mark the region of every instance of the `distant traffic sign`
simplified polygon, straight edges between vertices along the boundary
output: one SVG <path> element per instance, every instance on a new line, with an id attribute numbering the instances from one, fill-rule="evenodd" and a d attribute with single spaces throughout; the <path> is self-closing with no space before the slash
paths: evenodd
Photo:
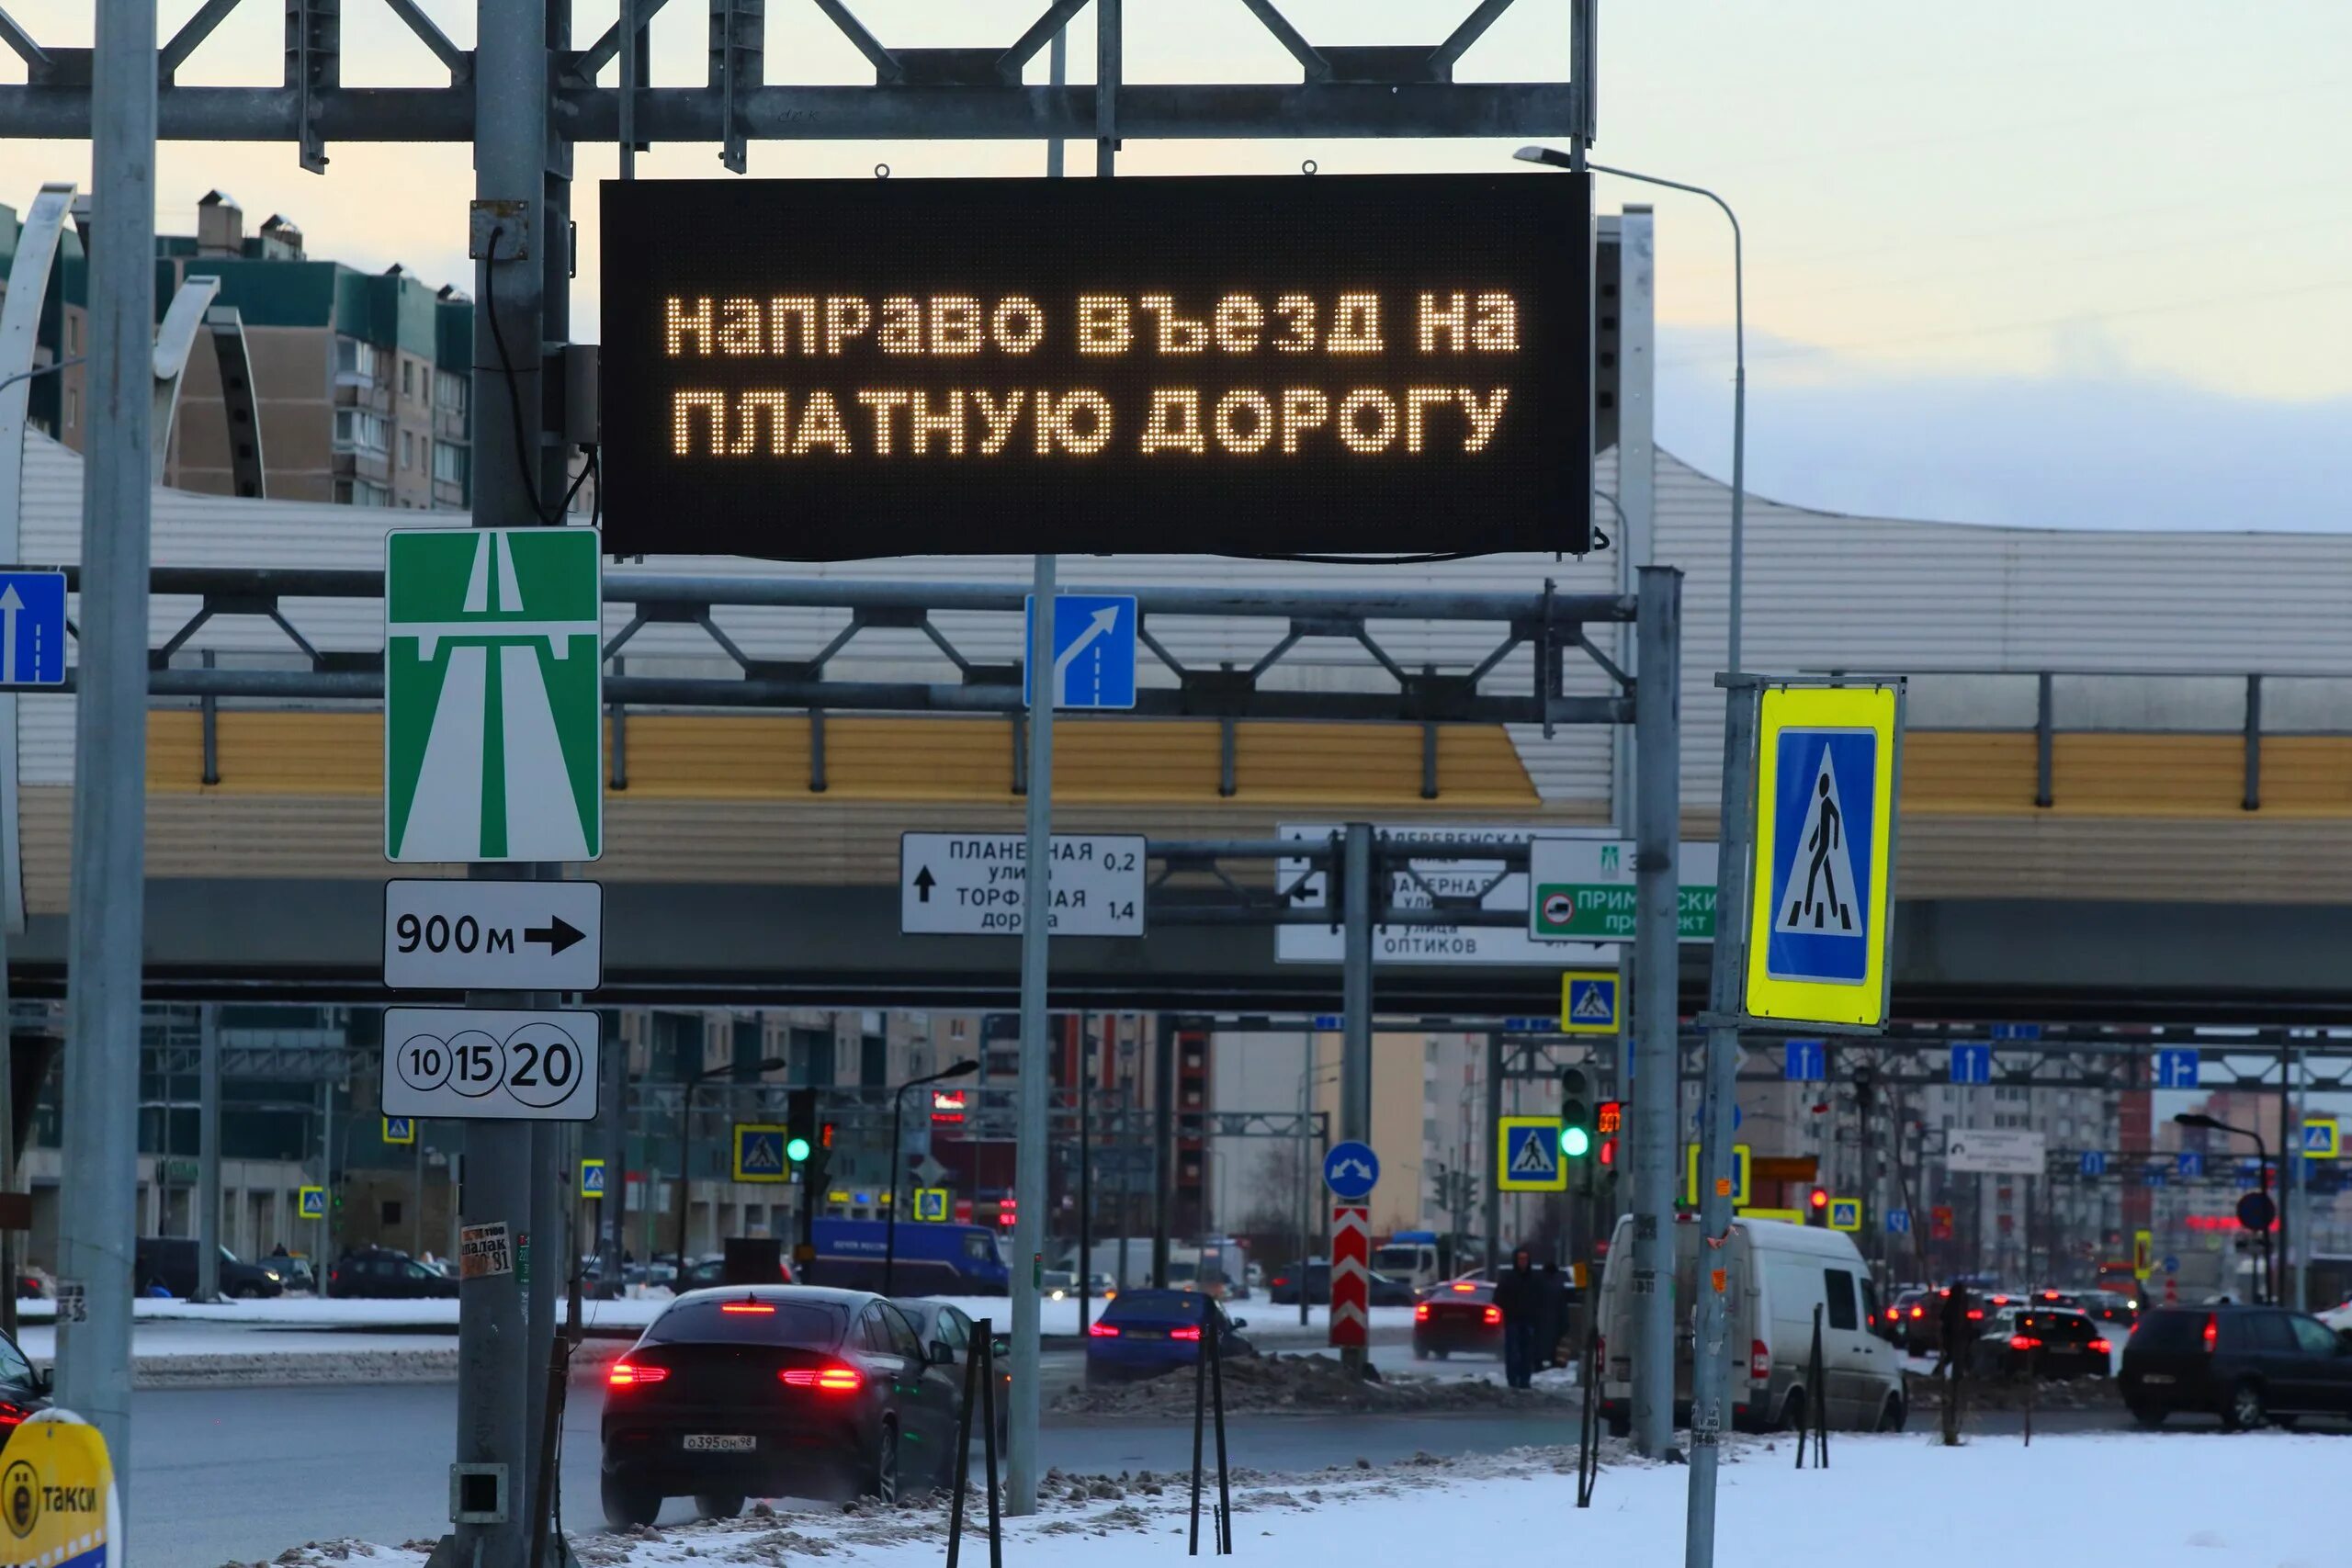
<path id="1" fill-rule="evenodd" d="M 1131 595 L 1057 594 L 1053 598 L 1053 689 L 1056 707 L 1076 709 L 1131 709 L 1136 705 L 1138 619 L 1136 598 Z M 1035 595 L 1024 600 L 1023 702 L 1035 700 L 1026 655 L 1034 636 Z"/>
<path id="2" fill-rule="evenodd" d="M 394 862 L 591 861 L 601 856 L 604 799 L 600 538 L 593 528 L 447 528 L 394 530 L 387 536 L 385 593 L 385 854 Z"/>
<path id="3" fill-rule="evenodd" d="M 2266 1231 L 2271 1228 L 2277 1218 L 2276 1203 L 2267 1192 L 2257 1190 L 2243 1194 L 2235 1210 L 2241 1227 L 2250 1231 Z"/>
<path id="4" fill-rule="evenodd" d="M 1863 1224 L 1863 1202 L 1859 1197 L 1832 1197 L 1828 1206 L 1828 1224 L 1830 1229 L 1851 1233 L 1860 1232 Z"/>
<path id="5" fill-rule="evenodd" d="M 2340 1155 L 2340 1134 L 2338 1119 L 2334 1116 L 2306 1115 L 2301 1122 L 2301 1152 L 2306 1159 L 2337 1159 Z"/>
<path id="6" fill-rule="evenodd" d="M 951 1195 L 945 1188 L 928 1187 L 915 1190 L 912 1218 L 918 1222 L 941 1223 L 948 1221 L 951 1215 Z"/>
<path id="7" fill-rule="evenodd" d="M 63 571 L 0 571 L 0 689 L 61 688 L 66 681 L 67 589 Z"/>
<path id="8" fill-rule="evenodd" d="M 1351 1140 L 1335 1145 L 1327 1154 L 1323 1163 L 1323 1179 L 1332 1197 L 1343 1202 L 1356 1202 L 1367 1197 L 1377 1184 L 1381 1167 L 1376 1154 L 1367 1144 Z"/>
<path id="9" fill-rule="evenodd" d="M 1903 1208 L 1894 1208 L 1887 1211 L 1885 1221 L 1885 1230 L 1891 1234 L 1907 1234 L 1911 1229 L 1909 1210 Z"/>
<path id="10" fill-rule="evenodd" d="M 2179 1268 L 2179 1261 L 2177 1256 L 2167 1254 L 2162 1260 L 2161 1265 L 2162 1270 L 2168 1275 L 2177 1274 Z"/>
<path id="11" fill-rule="evenodd" d="M 901 834 L 901 931 L 907 934 L 1019 934 L 1024 908 L 1026 840 L 1019 834 L 911 832 Z M 1147 842 L 1143 835 L 1057 834 L 1052 836 L 1049 931 L 1056 936 L 1142 937 L 1146 934 L 1145 904 Z"/>
<path id="12" fill-rule="evenodd" d="M 2023 1129 L 1954 1128 L 1946 1133 L 1945 1164 L 1949 1171 L 2040 1176 L 2046 1164 L 2046 1136 L 2041 1132 Z"/>
<path id="13" fill-rule="evenodd" d="M 406 1116 L 384 1116 L 382 1120 L 381 1142 L 389 1145 L 410 1145 L 414 1144 L 416 1134 L 414 1118 Z"/>
<path id="14" fill-rule="evenodd" d="M 306 1185 L 298 1188 L 298 1217 L 303 1220 L 324 1220 L 327 1212 L 326 1194 L 323 1187 Z"/>
<path id="15" fill-rule="evenodd" d="M 1992 1066 L 1992 1046 L 1984 1043 L 1962 1043 L 1951 1046 L 1949 1074 L 1951 1082 L 1956 1085 L 1978 1085 L 1990 1083 Z"/>
<path id="16" fill-rule="evenodd" d="M 2107 1166 L 2106 1153 L 2098 1150 L 2086 1150 L 2081 1153 L 2079 1165 L 2080 1174 L 2086 1177 L 2097 1178 L 2105 1176 Z"/>
<path id="17" fill-rule="evenodd" d="M 782 1183 L 790 1178 L 790 1162 L 786 1152 L 790 1128 L 780 1124 L 737 1123 L 732 1128 L 733 1179 L 740 1182 Z"/>
<path id="18" fill-rule="evenodd" d="M 1533 940 L 1627 942 L 1634 939 L 1636 888 L 1634 844 L 1612 839 L 1540 837 L 1530 841 L 1530 935 Z M 1719 846 L 1710 840 L 1680 843 L 1677 860 L 1679 939 L 1685 942 L 1710 941 L 1714 933 Z"/>
<path id="19" fill-rule="evenodd" d="M 580 1163 L 579 1191 L 582 1199 L 601 1200 L 606 1195 L 606 1166 L 604 1158 L 582 1158 Z"/>
<path id="20" fill-rule="evenodd" d="M 598 1113 L 601 1015 L 587 1010 L 526 1010 L 396 1007 L 385 1009 L 380 1093 L 384 1113 L 470 1120 L 589 1121 Z"/>
<path id="21" fill-rule="evenodd" d="M 1736 1209 L 1749 1207 L 1752 1196 L 1752 1148 L 1748 1144 L 1734 1144 L 1732 1190 L 1729 1195 Z M 1686 1144 L 1686 1165 L 1683 1203 L 1696 1209 L 1702 1201 L 1700 1179 L 1701 1146 L 1696 1143 Z"/>
<path id="22" fill-rule="evenodd" d="M 1503 1116 L 1498 1122 L 1497 1191 L 1562 1191 L 1567 1188 L 1567 1169 L 1559 1149 L 1560 1121 L 1555 1117 Z"/>
<path id="23" fill-rule="evenodd" d="M 1826 1041 L 1819 1039 L 1792 1039 L 1786 1042 L 1784 1047 L 1784 1078 L 1791 1081 L 1821 1081 L 1826 1078 Z"/>
<path id="24" fill-rule="evenodd" d="M 1562 1032 L 1573 1034 L 1614 1034 L 1620 1032 L 1620 977 L 1618 972 L 1573 970 L 1562 975 L 1562 1007 L 1559 1026 Z"/>
<path id="25" fill-rule="evenodd" d="M 599 883 L 580 881 L 542 882 L 442 878 L 390 880 L 385 883 L 384 984 L 391 989 L 489 989 L 588 991 L 601 987 L 603 888 Z"/>
<path id="26" fill-rule="evenodd" d="M 1883 1022 L 1888 987 L 1886 962 L 1901 700 L 1899 684 L 1838 687 L 1768 686 L 1760 694 L 1753 887 L 1746 1000 L 1747 1013 L 1758 1018 L 1871 1027 Z"/>
<path id="27" fill-rule="evenodd" d="M 2159 1050 L 2155 1058 L 2157 1086 L 2165 1089 L 2193 1089 L 2199 1086 L 2201 1072 L 2201 1054 L 2196 1048 Z"/>
<path id="28" fill-rule="evenodd" d="M 2177 1152 L 2176 1160 L 2177 1174 L 2183 1179 L 2194 1179 L 2201 1177 L 2204 1172 L 2204 1156 L 2202 1152 L 2195 1150 L 2184 1150 Z"/>

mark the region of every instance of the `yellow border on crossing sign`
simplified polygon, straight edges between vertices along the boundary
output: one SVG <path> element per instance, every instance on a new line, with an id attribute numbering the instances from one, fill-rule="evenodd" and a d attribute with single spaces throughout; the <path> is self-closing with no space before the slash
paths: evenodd
<path id="1" fill-rule="evenodd" d="M 1899 788 L 1902 689 L 1898 683 L 1849 686 L 1767 686 L 1759 692 L 1747 950 L 1743 1008 L 1753 1018 L 1864 1028 L 1883 1025 L 1888 1007 L 1888 944 Z M 1864 965 L 1860 979 L 1852 982 L 1772 977 L 1768 956 L 1775 913 L 1774 867 L 1784 848 L 1776 841 L 1780 739 L 1785 730 L 1869 731 L 1877 740 L 1871 789 L 1869 897 L 1864 914 Z"/>
<path id="2" fill-rule="evenodd" d="M 912 1219 L 926 1223 L 946 1223 L 952 1217 L 952 1202 L 949 1190 L 943 1188 L 926 1188 L 915 1190 Z"/>
<path id="3" fill-rule="evenodd" d="M 416 1139 L 416 1119 L 412 1116 L 386 1116 L 382 1118 L 383 1125 L 381 1140 L 386 1145 L 413 1145 Z M 404 1134 L 396 1134 L 393 1130 L 395 1123 L 404 1124 L 406 1131 Z"/>
<path id="4" fill-rule="evenodd" d="M 1496 1145 L 1497 1173 L 1496 1191 L 1565 1191 L 1568 1185 L 1568 1160 L 1559 1148 L 1560 1120 L 1555 1116 L 1502 1116 L 1498 1122 Z M 1517 1129 L 1537 1129 L 1536 1142 L 1548 1150 L 1555 1168 L 1552 1177 L 1542 1179 L 1514 1179 L 1510 1172 L 1513 1131 Z"/>
<path id="5" fill-rule="evenodd" d="M 1562 975 L 1559 1027 L 1562 1033 L 1614 1035 L 1620 1032 L 1623 1011 L 1623 994 L 1620 971 L 1614 969 L 1565 970 Z M 1574 989 L 1579 983 L 1599 983 L 1606 985 L 1611 1004 L 1607 1021 L 1579 1021 L 1574 1014 L 1571 1005 Z"/>
<path id="6" fill-rule="evenodd" d="M 1751 1197 L 1751 1145 L 1743 1143 L 1733 1145 L 1734 1165 L 1733 1190 L 1730 1195 L 1735 1209 L 1746 1208 Z M 1686 1146 L 1686 1178 L 1682 1201 L 1685 1206 L 1695 1208 L 1701 1204 L 1700 1183 L 1701 1145 L 1690 1142 Z"/>
<path id="7" fill-rule="evenodd" d="M 1828 1206 L 1828 1227 L 1836 1231 L 1857 1233 L 1862 1228 L 1862 1203 L 1860 1198 L 1832 1197 Z"/>
<path id="8" fill-rule="evenodd" d="M 2338 1118 L 2332 1115 L 2306 1115 L 2301 1120 L 2302 1140 L 2301 1153 L 2306 1159 L 2336 1159 L 2340 1157 L 2341 1140 Z M 2324 1129 L 2324 1140 L 2314 1146 L 2311 1134 Z"/>
<path id="9" fill-rule="evenodd" d="M 791 1129 L 786 1124 L 734 1123 L 731 1130 L 733 1179 L 739 1182 L 781 1183 L 790 1179 L 792 1166 L 787 1151 Z M 743 1162 L 748 1135 L 774 1134 L 779 1164 L 775 1170 L 748 1171 Z"/>
<path id="10" fill-rule="evenodd" d="M 298 1219 L 306 1221 L 325 1219 L 327 1207 L 326 1193 L 324 1187 L 306 1185 L 298 1188 Z"/>

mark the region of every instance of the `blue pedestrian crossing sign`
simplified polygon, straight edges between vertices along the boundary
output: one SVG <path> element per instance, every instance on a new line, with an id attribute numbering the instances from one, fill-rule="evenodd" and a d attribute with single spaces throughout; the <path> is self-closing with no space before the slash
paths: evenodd
<path id="1" fill-rule="evenodd" d="M 304 1220 L 324 1220 L 327 1209 L 325 1190 L 321 1186 L 306 1186 L 298 1188 L 298 1216 Z"/>
<path id="2" fill-rule="evenodd" d="M 1770 686 L 1759 694 L 1755 863 L 1746 1007 L 1753 1017 L 1874 1028 L 1885 1021 L 1888 980 L 1886 962 L 1901 686 L 1883 684 L 1843 687 Z"/>
<path id="3" fill-rule="evenodd" d="M 1562 1006 L 1559 1027 L 1562 1032 L 1575 1034 L 1617 1034 L 1621 1029 L 1619 973 L 1612 971 L 1566 971 L 1562 977 Z"/>
<path id="4" fill-rule="evenodd" d="M 786 1150 L 788 1129 L 781 1124 L 734 1124 L 733 1131 L 733 1179 L 742 1182 L 783 1182 L 789 1179 L 790 1168 Z"/>
<path id="5" fill-rule="evenodd" d="M 951 1199 L 949 1190 L 943 1188 L 925 1188 L 915 1190 L 912 1217 L 916 1222 L 944 1223 L 951 1218 Z"/>
<path id="6" fill-rule="evenodd" d="M 66 578 L 62 571 L 0 571 L 0 689 L 61 688 L 65 682 L 67 634 Z"/>
<path id="7" fill-rule="evenodd" d="M 580 1164 L 579 1185 L 580 1195 L 584 1199 L 602 1200 L 605 1194 L 606 1170 L 605 1162 L 601 1158 L 583 1158 Z"/>
<path id="8" fill-rule="evenodd" d="M 1559 1149 L 1560 1122 L 1556 1117 L 1505 1116 L 1499 1120 L 1496 1190 L 1499 1191 L 1562 1191 L 1567 1188 L 1567 1169 Z"/>
<path id="9" fill-rule="evenodd" d="M 1053 597 L 1053 691 L 1056 708 L 1132 709 L 1136 705 L 1138 628 L 1137 601 L 1130 595 L 1058 594 Z M 1033 699 L 1026 652 L 1034 644 L 1035 595 L 1026 601 L 1023 649 L 1024 702 Z"/>
<path id="10" fill-rule="evenodd" d="M 2305 1158 L 2332 1160 L 2339 1157 L 2340 1145 L 2339 1123 L 2335 1116 L 2306 1116 L 2301 1122 L 2301 1151 Z"/>
<path id="11" fill-rule="evenodd" d="M 1832 1197 L 1828 1208 L 1828 1226 L 1834 1230 L 1853 1233 L 1861 1231 L 1862 1225 L 1862 1201 L 1859 1198 Z"/>
<path id="12" fill-rule="evenodd" d="M 416 1137 L 415 1118 L 408 1116 L 385 1116 L 382 1120 L 381 1141 L 388 1145 L 413 1145 Z"/>
<path id="13" fill-rule="evenodd" d="M 1733 1168 L 1729 1196 L 1736 1210 L 1751 1207 L 1752 1146 L 1746 1144 L 1734 1144 L 1733 1148 Z M 1702 1201 L 1700 1171 L 1702 1150 L 1698 1143 L 1686 1144 L 1686 1164 L 1683 1202 L 1687 1207 L 1699 1208 Z"/>
<path id="14" fill-rule="evenodd" d="M 1375 1152 L 1365 1143 L 1351 1140 L 1335 1145 L 1328 1153 L 1323 1163 L 1323 1179 L 1333 1197 L 1344 1202 L 1358 1201 L 1368 1196 L 1379 1181 L 1380 1163 Z"/>

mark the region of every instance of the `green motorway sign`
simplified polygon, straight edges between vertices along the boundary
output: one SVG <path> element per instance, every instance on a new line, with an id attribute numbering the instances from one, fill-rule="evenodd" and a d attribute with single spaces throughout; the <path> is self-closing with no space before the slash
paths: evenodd
<path id="1" fill-rule="evenodd" d="M 385 855 L 394 862 L 587 861 L 602 854 L 601 541 L 594 529 L 554 528 L 399 530 L 388 535 L 385 605 Z"/>
<path id="2" fill-rule="evenodd" d="M 1601 839 L 1537 839 L 1531 842 L 1530 935 L 1536 940 L 1626 942 L 1634 940 L 1636 897 L 1633 845 L 1620 840 Z M 1712 843 L 1687 843 L 1679 847 L 1678 912 L 1679 941 L 1712 941 L 1715 929 L 1717 846 Z"/>

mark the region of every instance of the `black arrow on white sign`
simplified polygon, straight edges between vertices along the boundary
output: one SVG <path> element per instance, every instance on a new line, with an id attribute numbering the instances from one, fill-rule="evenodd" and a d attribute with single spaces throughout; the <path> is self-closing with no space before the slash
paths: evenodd
<path id="1" fill-rule="evenodd" d="M 918 891 L 920 902 L 928 903 L 936 880 L 926 865 L 920 870 L 912 884 Z"/>
<path id="2" fill-rule="evenodd" d="M 522 934 L 526 942 L 546 944 L 551 956 L 561 953 L 582 939 L 585 934 L 559 916 L 554 916 L 548 926 L 526 928 Z"/>

